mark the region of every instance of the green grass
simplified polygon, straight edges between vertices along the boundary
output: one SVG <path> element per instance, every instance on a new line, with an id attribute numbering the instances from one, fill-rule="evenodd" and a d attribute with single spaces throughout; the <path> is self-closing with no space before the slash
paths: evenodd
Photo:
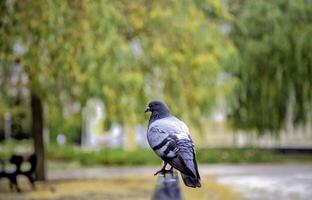
<path id="1" fill-rule="evenodd" d="M 85 166 L 100 165 L 155 165 L 160 164 L 161 161 L 151 149 L 139 149 L 130 152 L 120 149 L 109 149 L 89 150 L 81 149 L 72 145 L 60 146 L 53 144 L 47 147 L 46 155 L 49 160 L 70 162 L 73 161 Z M 312 162 L 312 155 L 304 155 L 282 154 L 272 151 L 265 150 L 257 148 L 216 148 L 212 149 L 197 149 L 197 159 L 199 163 L 262 163 L 266 162 L 273 163 L 283 163 L 306 162 Z M 9 159 L 12 153 L 30 153 L 32 150 L 32 143 L 28 141 L 23 141 L 19 142 L 11 141 L 12 142 L 0 143 L 0 158 Z"/>
<path id="2" fill-rule="evenodd" d="M 96 151 L 90 151 L 82 150 L 78 148 L 71 146 L 57 147 L 59 146 L 50 146 L 48 149 L 48 158 L 52 160 L 71 161 L 77 161 L 84 165 L 152 165 L 159 164 L 160 160 L 151 149 L 138 149 L 134 151 L 128 152 L 121 149 L 103 149 Z M 250 148 L 238 149 L 231 148 L 229 149 L 198 149 L 197 154 L 197 159 L 199 163 L 247 163 L 268 162 L 281 161 L 279 156 L 277 161 L 277 155 L 268 152 L 264 150 L 254 148 Z"/>
<path id="3" fill-rule="evenodd" d="M 160 162 L 159 158 L 156 156 L 152 150 L 143 149 L 139 149 L 134 151 L 128 152 L 121 149 L 102 149 L 94 151 L 88 150 L 83 150 L 73 146 L 65 146 L 61 147 L 54 145 L 50 145 L 47 152 L 48 159 L 54 160 L 69 161 L 79 161 L 83 165 L 150 165 L 159 164 Z"/>
<path id="4" fill-rule="evenodd" d="M 245 163 L 264 162 L 269 162 L 274 160 L 272 156 L 267 152 L 263 150 L 255 148 L 216 148 L 214 149 L 199 149 L 197 155 L 199 162 L 208 163 Z"/>

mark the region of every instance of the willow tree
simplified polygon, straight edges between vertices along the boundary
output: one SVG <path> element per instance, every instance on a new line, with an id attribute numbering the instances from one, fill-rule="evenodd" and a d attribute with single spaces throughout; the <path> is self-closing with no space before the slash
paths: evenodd
<path id="1" fill-rule="evenodd" d="M 146 103 L 147 99 L 164 99 L 170 106 L 174 112 L 190 122 L 192 122 L 192 126 L 198 128 L 202 127 L 204 118 L 208 116 L 216 102 L 216 97 L 218 93 L 216 81 L 221 68 L 221 58 L 227 53 L 226 42 L 220 30 L 222 19 L 226 14 L 220 1 L 150 1 L 140 0 L 142 1 L 121 1 L 116 4 L 126 18 L 126 29 L 123 31 L 128 41 L 137 45 L 142 49 L 137 52 L 135 61 L 144 75 L 144 85 L 143 92 L 145 99 L 141 102 Z M 208 11 L 206 12 L 207 7 L 214 16 L 209 15 Z M 138 104 L 141 110 L 142 104 Z"/>
<path id="2" fill-rule="evenodd" d="M 16 59 L 20 59 L 20 65 L 29 79 L 28 86 L 30 93 L 32 116 L 32 127 L 35 143 L 35 150 L 39 157 L 38 178 L 44 179 L 44 150 L 42 130 L 44 120 L 42 107 L 47 107 L 51 110 L 46 114 L 47 124 L 52 123 L 51 113 L 55 113 L 55 109 L 67 109 L 71 102 L 78 101 L 82 108 L 89 97 L 97 97 L 103 99 L 107 110 L 107 122 L 117 122 L 123 125 L 132 125 L 146 120 L 143 110 L 148 100 L 154 98 L 161 98 L 168 102 L 174 111 L 190 121 L 194 122 L 194 126 L 200 127 L 202 123 L 201 118 L 210 112 L 214 104 L 217 91 L 216 80 L 221 66 L 220 59 L 225 53 L 225 43 L 220 32 L 221 21 L 217 18 L 222 18 L 223 12 L 221 1 L 189 1 L 185 0 L 163 1 L 111 1 L 107 0 L 99 1 L 74 1 L 70 0 L 62 1 L 47 0 L 38 2 L 29 0 L 21 1 L 7 1 L 1 1 L 1 44 L 1 65 L 9 69 Z M 15 54 L 13 50 L 15 45 L 21 45 L 26 51 L 22 54 Z M 67 123 L 64 119 L 56 121 Z M 54 122 L 54 127 L 59 124 Z M 58 118 L 63 119 L 63 115 Z"/>
<path id="3" fill-rule="evenodd" d="M 232 27 L 230 35 L 237 49 L 237 57 L 231 61 L 231 65 L 228 69 L 235 79 L 237 83 L 234 91 L 234 99 L 232 102 L 231 119 L 234 127 L 246 129 L 256 129 L 260 134 L 269 131 L 277 132 L 284 127 L 286 118 L 289 112 L 293 112 L 293 119 L 292 123 L 306 123 L 312 111 L 312 59 L 311 55 L 312 47 L 312 1 L 302 0 L 295 1 L 285 0 L 267 1 L 245 1 L 231 2 L 230 6 L 233 16 Z"/>
<path id="4" fill-rule="evenodd" d="M 48 0 L 39 2 L 29 1 L 1 1 L 1 65 L 7 69 L 11 67 L 16 59 L 20 59 L 20 66 L 26 73 L 29 79 L 28 87 L 30 92 L 32 120 L 32 130 L 34 141 L 34 148 L 38 157 L 37 178 L 41 180 L 45 179 L 45 171 L 43 135 L 43 105 L 50 106 L 57 105 L 62 109 L 66 100 L 77 100 L 83 105 L 88 97 L 97 96 L 102 96 L 102 85 L 114 81 L 111 77 L 113 73 L 118 74 L 125 65 L 126 61 L 131 62 L 128 51 L 123 42 L 123 39 L 117 34 L 117 28 L 120 20 L 116 9 L 107 1 L 100 1 L 96 2 L 88 1 L 58 1 Z M 13 49 L 15 45 L 21 46 L 25 49 L 24 53 L 18 55 L 14 53 Z"/>

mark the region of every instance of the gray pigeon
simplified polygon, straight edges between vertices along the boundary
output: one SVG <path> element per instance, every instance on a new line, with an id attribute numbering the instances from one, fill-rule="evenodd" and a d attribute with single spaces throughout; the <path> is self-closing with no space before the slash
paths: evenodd
<path id="1" fill-rule="evenodd" d="M 160 174 L 164 174 L 167 172 L 172 172 L 172 168 L 174 168 L 181 172 L 182 179 L 185 185 L 191 187 L 201 187 L 200 178 L 196 161 L 194 145 L 190 136 L 188 128 L 185 123 L 170 114 L 169 108 L 161 101 L 151 101 L 145 111 L 146 112 L 150 112 L 152 113 L 150 117 L 147 132 L 147 136 L 148 142 L 151 147 L 155 152 L 164 162 L 164 166 L 158 171 L 154 175 Z M 170 163 L 171 167 L 170 170 L 166 170 L 166 165 Z"/>

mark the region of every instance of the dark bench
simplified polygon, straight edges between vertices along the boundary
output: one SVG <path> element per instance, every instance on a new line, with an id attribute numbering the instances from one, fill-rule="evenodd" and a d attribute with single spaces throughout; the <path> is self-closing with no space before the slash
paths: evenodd
<path id="1" fill-rule="evenodd" d="M 0 179 L 3 178 L 7 178 L 9 181 L 9 183 L 11 190 L 15 190 L 14 189 L 18 192 L 22 191 L 21 190 L 18 184 L 17 177 L 20 175 L 26 176 L 34 189 L 35 185 L 35 172 L 37 164 L 37 157 L 34 153 L 26 158 L 20 155 L 12 155 L 9 161 L 11 164 L 15 165 L 15 170 L 11 172 L 8 172 L 5 167 L 5 161 L 1 159 L 0 160 L 1 165 L 2 165 L 0 173 Z M 21 165 L 25 162 L 29 162 L 30 166 L 29 170 L 24 171 L 21 169 Z"/>

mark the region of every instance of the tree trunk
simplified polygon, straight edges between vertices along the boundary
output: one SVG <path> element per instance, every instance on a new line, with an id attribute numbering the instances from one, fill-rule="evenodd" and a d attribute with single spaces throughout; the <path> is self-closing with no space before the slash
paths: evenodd
<path id="1" fill-rule="evenodd" d="M 43 127 L 43 111 L 41 99 L 36 95 L 32 93 L 31 97 L 31 101 L 32 121 L 32 131 L 33 137 L 35 154 L 37 155 L 38 162 L 37 160 L 36 176 L 36 180 L 45 180 L 45 157 L 44 148 Z"/>

